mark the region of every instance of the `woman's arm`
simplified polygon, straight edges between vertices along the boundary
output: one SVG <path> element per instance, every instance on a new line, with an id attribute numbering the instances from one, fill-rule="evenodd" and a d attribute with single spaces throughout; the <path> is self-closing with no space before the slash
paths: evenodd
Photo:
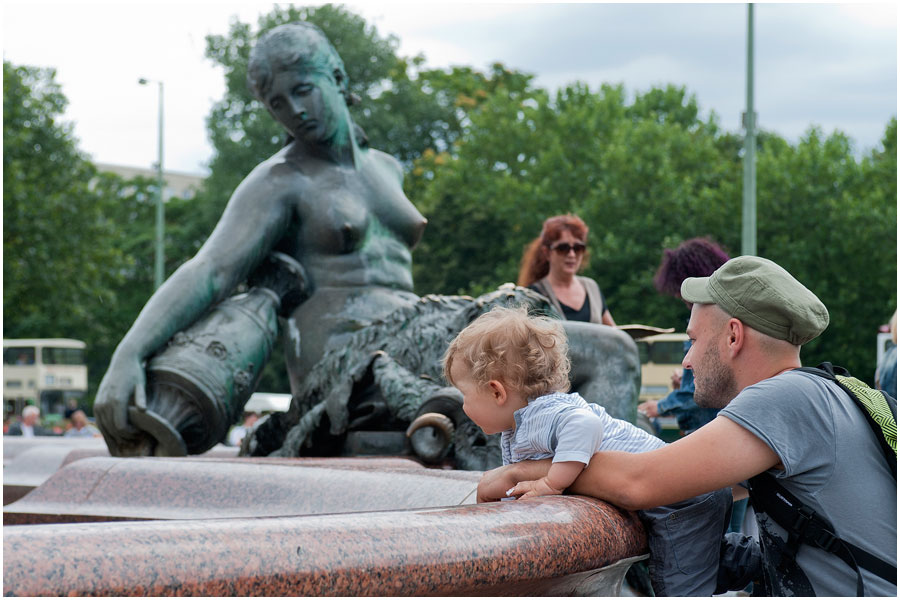
<path id="1" fill-rule="evenodd" d="M 603 312 L 602 317 L 602 324 L 607 325 L 612 327 L 616 327 L 616 324 L 608 309 Z"/>
<path id="2" fill-rule="evenodd" d="M 116 349 L 99 388 L 95 405 L 97 420 L 107 438 L 115 442 L 131 439 L 135 436 L 127 421 L 127 409 L 132 396 L 138 406 L 143 406 L 145 397 L 145 378 L 143 362 L 176 333 L 192 324 L 211 306 L 228 295 L 261 261 L 279 240 L 288 226 L 291 218 L 290 205 L 285 194 L 280 195 L 263 181 L 264 175 L 255 171 L 236 190 L 214 231 L 195 256 L 178 268 L 150 298 Z"/>

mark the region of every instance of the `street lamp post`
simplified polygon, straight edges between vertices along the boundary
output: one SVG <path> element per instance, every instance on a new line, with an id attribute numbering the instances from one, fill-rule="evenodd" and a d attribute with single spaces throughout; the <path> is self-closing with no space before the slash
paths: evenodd
<path id="1" fill-rule="evenodd" d="M 748 6 L 747 35 L 747 88 L 746 111 L 744 115 L 744 126 L 745 132 L 743 166 L 743 199 L 742 222 L 742 255 L 756 255 L 757 251 L 756 178 L 756 146 L 757 116 L 754 109 L 754 79 L 753 60 L 754 56 L 753 5 L 751 2 Z"/>
<path id="2" fill-rule="evenodd" d="M 164 277 L 164 207 L 163 200 L 164 186 L 163 159 L 163 125 L 164 87 L 162 81 L 155 81 L 158 85 L 158 150 L 157 175 L 156 222 L 155 259 L 154 280 L 154 289 L 158 289 L 162 285 Z M 151 81 L 141 77 L 138 81 L 140 85 L 147 85 Z"/>

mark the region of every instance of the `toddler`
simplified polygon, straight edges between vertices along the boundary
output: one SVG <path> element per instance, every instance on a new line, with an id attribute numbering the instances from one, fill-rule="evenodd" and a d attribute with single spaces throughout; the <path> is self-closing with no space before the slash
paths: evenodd
<path id="1" fill-rule="evenodd" d="M 529 317 L 526 308 L 496 308 L 473 321 L 451 343 L 443 359 L 444 375 L 464 396 L 463 410 L 467 416 L 487 434 L 500 433 L 503 465 L 524 460 L 553 459 L 547 475 L 536 481 L 521 482 L 513 489 L 528 490 L 521 498 L 562 493 L 577 478 L 595 452 L 613 450 L 637 453 L 659 448 L 666 443 L 625 421 L 613 418 L 599 404 L 589 403 L 576 393 L 568 393 L 570 365 L 567 356 L 567 341 L 561 322 L 544 317 Z M 712 595 L 715 591 L 721 541 L 725 532 L 732 496 L 727 488 L 671 505 L 638 512 L 649 536 L 651 581 L 657 596 Z"/>

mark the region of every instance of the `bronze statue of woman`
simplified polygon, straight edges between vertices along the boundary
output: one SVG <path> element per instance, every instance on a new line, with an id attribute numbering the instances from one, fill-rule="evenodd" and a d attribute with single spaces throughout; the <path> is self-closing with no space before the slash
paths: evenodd
<path id="1" fill-rule="evenodd" d="M 285 357 L 294 398 L 329 349 L 339 348 L 355 333 L 401 309 L 408 309 L 421 300 L 412 290 L 411 251 L 423 234 L 427 221 L 402 192 L 402 168 L 396 159 L 363 143 L 347 108 L 352 100 L 342 59 L 321 31 L 311 24 L 301 22 L 279 26 L 262 37 L 250 54 L 247 82 L 255 95 L 287 132 L 290 140 L 281 150 L 255 168 L 234 191 L 218 224 L 198 253 L 176 270 L 151 297 L 115 351 L 94 403 L 97 420 L 113 454 L 126 454 L 141 434 L 129 422 L 129 405 L 145 406 L 146 392 L 145 363 L 177 333 L 192 325 L 213 306 L 228 297 L 274 252 L 285 254 L 303 266 L 307 298 L 284 317 L 283 330 Z"/>

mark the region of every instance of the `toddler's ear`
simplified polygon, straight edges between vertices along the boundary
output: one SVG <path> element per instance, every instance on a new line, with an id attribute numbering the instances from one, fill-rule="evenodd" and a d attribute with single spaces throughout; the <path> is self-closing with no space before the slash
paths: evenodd
<path id="1" fill-rule="evenodd" d="M 491 393 L 495 402 L 499 405 L 503 405 L 507 399 L 507 391 L 504 385 L 498 380 L 490 380 L 488 383 Z"/>

